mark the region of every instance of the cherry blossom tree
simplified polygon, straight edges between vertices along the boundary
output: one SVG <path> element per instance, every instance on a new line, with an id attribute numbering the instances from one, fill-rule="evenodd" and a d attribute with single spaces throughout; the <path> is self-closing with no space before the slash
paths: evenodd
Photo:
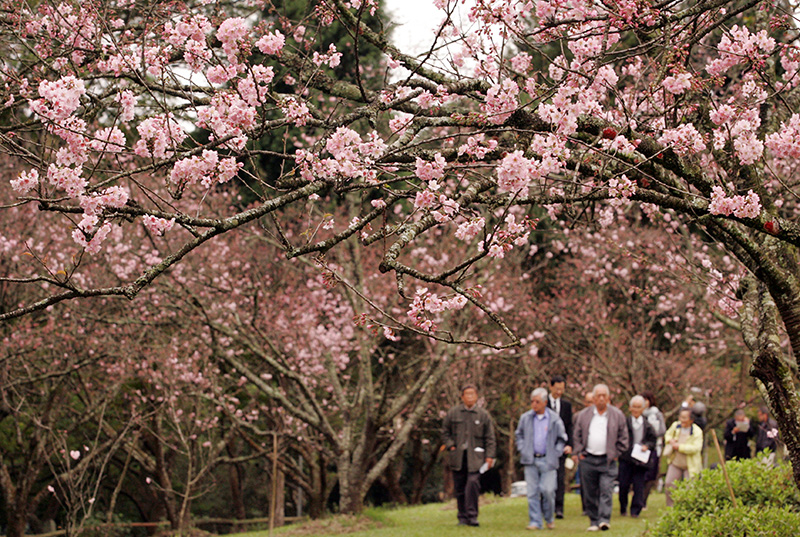
<path id="1" fill-rule="evenodd" d="M 516 248 L 528 248 L 535 220 L 613 228 L 633 212 L 644 211 L 655 228 L 690 231 L 738 260 L 735 268 L 714 264 L 719 255 L 700 265 L 712 287 L 737 281 L 729 313 L 738 313 L 744 338 L 754 355 L 752 374 L 761 381 L 800 479 L 800 423 L 795 364 L 788 354 L 800 351 L 800 290 L 796 263 L 798 238 L 793 190 L 797 164 L 800 115 L 795 114 L 798 57 L 793 3 L 545 0 L 478 0 L 466 11 L 467 26 L 459 26 L 456 0 L 435 0 L 444 19 L 427 55 L 407 56 L 365 23 L 379 8 L 369 0 L 329 0 L 301 21 L 262 15 L 270 2 L 213 3 L 198 1 L 97 0 L 90 2 L 3 2 L 0 37 L 3 48 L 0 145 L 25 168 L 1 190 L 4 210 L 34 205 L 39 210 L 30 237 L 21 229 L 3 230 L 2 247 L 26 250 L 33 262 L 18 262 L 2 276 L 5 284 L 31 288 L 29 298 L 0 313 L 5 322 L 65 301 L 102 296 L 134 298 L 168 271 L 179 271 L 188 254 L 256 226 L 270 230 L 289 259 L 347 247 L 379 252 L 379 272 L 394 274 L 399 298 L 408 297 L 411 325 L 451 344 L 475 341 L 434 320 L 427 293 L 453 296 L 433 309 L 469 306 L 482 312 L 504 339 L 478 340 L 497 349 L 519 345 L 522 339 L 476 289 L 477 280 Z M 336 73 L 344 52 L 316 39 L 319 28 L 340 24 L 351 34 L 353 62 L 366 42 L 386 54 L 385 78 L 344 78 Z M 258 172 L 256 141 L 281 136 L 294 126 L 305 129 L 283 152 L 270 152 L 285 163 L 279 174 Z M 289 233 L 295 219 L 315 198 L 334 199 L 348 218 L 330 217 L 335 211 L 308 211 L 306 234 Z M 446 251 L 460 251 L 432 269 L 411 253 L 430 236 Z M 255 202 L 235 203 L 239 187 L 254 192 Z M 267 55 L 279 68 L 259 63 Z"/>

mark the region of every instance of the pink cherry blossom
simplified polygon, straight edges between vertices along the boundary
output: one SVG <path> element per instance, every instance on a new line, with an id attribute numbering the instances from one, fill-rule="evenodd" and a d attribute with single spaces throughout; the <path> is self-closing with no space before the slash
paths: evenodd
<path id="1" fill-rule="evenodd" d="M 21 172 L 17 179 L 12 179 L 10 183 L 13 189 L 21 194 L 24 194 L 32 190 L 38 186 L 39 182 L 39 175 L 38 170 L 32 169 L 29 171 L 25 171 Z"/>
<path id="2" fill-rule="evenodd" d="M 415 173 L 422 181 L 430 181 L 436 179 L 441 179 L 444 175 L 444 169 L 446 165 L 446 162 L 444 158 L 440 153 L 436 153 L 433 162 L 429 162 L 417 157 L 415 163 Z"/>
<path id="3" fill-rule="evenodd" d="M 688 73 L 681 73 L 674 76 L 668 76 L 663 80 L 662 85 L 666 91 L 675 95 L 679 95 L 683 94 L 685 90 L 690 88 L 692 76 Z"/>
<path id="4" fill-rule="evenodd" d="M 285 45 L 285 36 L 280 31 L 276 30 L 271 34 L 266 34 L 256 42 L 256 47 L 263 53 L 269 55 L 277 55 Z"/>

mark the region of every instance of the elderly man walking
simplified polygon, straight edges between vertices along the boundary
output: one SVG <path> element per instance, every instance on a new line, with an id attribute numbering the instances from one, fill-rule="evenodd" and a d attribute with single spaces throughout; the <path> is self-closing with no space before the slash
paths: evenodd
<path id="1" fill-rule="evenodd" d="M 452 472 L 457 503 L 459 525 L 478 526 L 478 505 L 480 490 L 480 470 L 484 463 L 488 469 L 494 464 L 496 445 L 495 434 L 491 416 L 487 411 L 477 405 L 478 397 L 477 388 L 473 385 L 465 385 L 462 389 L 461 404 L 451 409 L 443 421 L 442 427 L 443 449 L 449 452 L 449 466 Z"/>
<path id="2" fill-rule="evenodd" d="M 629 443 L 629 438 L 625 415 L 617 408 L 609 404 L 610 399 L 608 385 L 598 384 L 593 388 L 594 404 L 578 415 L 573 431 L 573 458 L 578 462 L 585 502 L 586 512 L 590 519 L 590 525 L 586 531 L 610 530 L 610 521 L 612 510 L 613 488 L 619 471 L 618 462 L 619 456 L 627 450 Z"/>
<path id="3" fill-rule="evenodd" d="M 520 456 L 520 462 L 523 466 L 527 490 L 529 518 L 528 530 L 538 530 L 544 527 L 544 521 L 549 529 L 555 528 L 554 517 L 559 461 L 567 442 L 566 428 L 562 420 L 556 412 L 547 407 L 548 393 L 546 389 L 541 387 L 533 390 L 531 394 L 531 409 L 522 415 L 515 433 L 517 450 Z"/>

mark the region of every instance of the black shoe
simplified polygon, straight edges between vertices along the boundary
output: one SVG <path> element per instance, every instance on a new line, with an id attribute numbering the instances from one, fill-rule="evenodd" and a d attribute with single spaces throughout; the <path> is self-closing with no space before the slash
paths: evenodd
<path id="1" fill-rule="evenodd" d="M 555 518 L 559 519 L 563 519 L 564 517 L 563 512 L 556 512 L 555 517 Z"/>
<path id="2" fill-rule="evenodd" d="M 480 524 L 476 521 L 471 521 L 467 522 L 468 527 L 469 526 L 476 527 L 480 526 L 478 525 Z"/>
<path id="3" fill-rule="evenodd" d="M 609 523 L 605 522 L 601 522 L 599 525 L 600 530 L 603 531 L 607 531 L 611 528 L 610 527 Z"/>

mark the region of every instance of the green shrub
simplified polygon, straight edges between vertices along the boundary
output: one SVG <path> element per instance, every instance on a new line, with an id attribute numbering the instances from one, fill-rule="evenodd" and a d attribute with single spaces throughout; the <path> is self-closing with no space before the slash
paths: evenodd
<path id="1" fill-rule="evenodd" d="M 748 506 L 739 506 L 735 509 L 729 504 L 726 508 L 716 512 L 693 520 L 685 519 L 671 527 L 665 528 L 660 522 L 652 534 L 656 536 L 687 537 L 796 537 L 800 534 L 800 514 L 785 507 L 771 506 L 756 507 Z"/>
<path id="2" fill-rule="evenodd" d="M 737 508 L 733 508 L 722 468 L 706 469 L 693 479 L 679 482 L 671 494 L 675 505 L 664 514 L 649 534 L 653 537 L 674 537 L 705 536 L 712 537 L 775 536 L 797 537 L 800 533 L 800 492 L 794 482 L 790 465 L 784 464 L 773 467 L 766 464 L 760 459 L 729 462 L 727 468 L 737 502 Z"/>

